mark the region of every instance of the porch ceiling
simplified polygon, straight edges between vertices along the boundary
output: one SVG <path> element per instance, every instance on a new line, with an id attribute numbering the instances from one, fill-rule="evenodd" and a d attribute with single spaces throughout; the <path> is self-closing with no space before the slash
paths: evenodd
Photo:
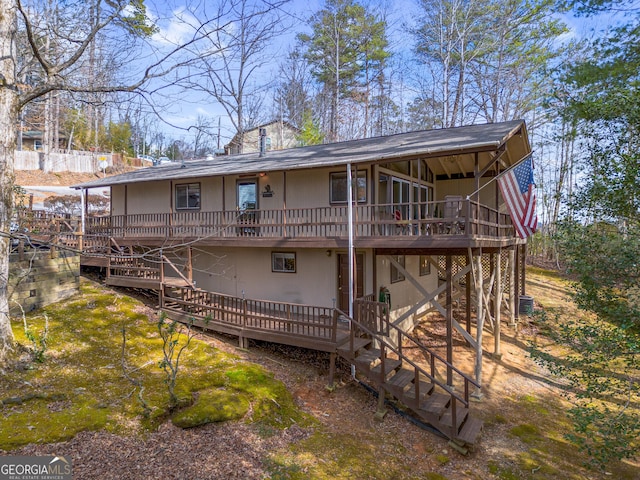
<path id="1" fill-rule="evenodd" d="M 530 152 L 530 146 L 524 120 L 422 131 L 336 143 L 267 152 L 262 158 L 256 153 L 217 157 L 212 160 L 193 160 L 146 168 L 77 185 L 74 188 L 88 188 L 142 182 L 196 178 L 211 176 L 238 175 L 287 170 L 297 170 L 355 164 L 386 163 L 426 158 L 434 174 L 454 177 L 474 172 L 476 155 L 480 172 L 494 168 L 493 160 L 497 154 L 503 167 L 511 166 Z"/>

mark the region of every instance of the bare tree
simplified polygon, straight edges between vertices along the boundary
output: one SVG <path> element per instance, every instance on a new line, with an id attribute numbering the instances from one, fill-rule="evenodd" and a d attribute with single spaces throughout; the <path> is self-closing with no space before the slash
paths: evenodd
<path id="1" fill-rule="evenodd" d="M 267 82 L 256 84 L 257 74 L 266 65 L 273 62 L 274 55 L 270 53 L 273 40 L 287 29 L 281 14 L 281 8 L 289 0 L 261 1 L 239 0 L 230 6 L 229 12 L 220 12 L 220 26 L 209 38 L 210 44 L 200 53 L 204 69 L 203 78 L 194 78 L 191 88 L 207 93 L 223 106 L 237 134 L 238 150 L 242 150 L 243 132 L 260 118 L 261 102 L 266 90 Z"/>
<path id="2" fill-rule="evenodd" d="M 194 131 L 193 145 L 192 148 L 192 155 L 194 158 L 203 157 L 210 153 L 214 147 L 212 141 L 214 136 L 213 129 L 213 119 L 202 115 L 198 115 L 195 126 L 189 129 Z"/>
<path id="3" fill-rule="evenodd" d="M 416 41 L 415 50 L 419 62 L 430 75 L 425 89 L 419 94 L 423 98 L 431 97 L 433 105 L 441 105 L 443 126 L 448 127 L 481 120 L 492 122 L 524 117 L 535 109 L 535 99 L 539 97 L 542 74 L 557 54 L 557 38 L 563 31 L 563 24 L 552 16 L 554 3 L 550 0 L 536 0 L 532 3 L 512 0 L 420 0 L 423 15 L 418 26 L 413 32 Z"/>
<path id="4" fill-rule="evenodd" d="M 49 2 L 45 0 L 0 0 L 0 106 L 0 223 L 0 287 L 0 354 L 3 358 L 13 343 L 9 314 L 7 291 L 10 244 L 9 237 L 13 200 L 12 195 L 14 154 L 19 113 L 24 106 L 53 92 L 66 92 L 73 95 L 105 94 L 138 94 L 149 101 L 152 96 L 164 94 L 166 86 L 178 84 L 188 73 L 184 73 L 193 64 L 200 42 L 216 34 L 216 29 L 220 28 L 220 16 L 209 16 L 205 4 L 197 4 L 200 10 L 195 14 L 186 14 L 174 19 L 181 22 L 183 35 L 177 39 L 158 42 L 156 25 L 151 23 L 143 2 L 127 0 L 74 0 L 58 4 L 66 10 L 59 12 L 66 20 L 82 17 L 80 22 L 74 23 L 74 28 L 62 28 L 63 22 L 57 23 L 61 28 L 48 30 L 51 40 L 64 46 L 55 56 L 47 55 L 48 50 L 41 34 L 48 19 L 42 13 Z M 117 79 L 107 78 L 99 82 L 87 82 L 80 68 L 90 56 L 91 47 L 99 36 L 103 42 L 111 41 L 119 46 L 118 56 L 129 59 L 127 71 L 120 70 Z M 42 74 L 40 80 L 34 79 L 27 88 L 21 89 L 16 77 L 17 60 L 16 39 L 19 21 L 24 31 L 25 44 L 29 46 L 29 56 Z M 209 42 L 209 54 L 215 55 Z"/>
<path id="5" fill-rule="evenodd" d="M 550 15 L 554 4 L 549 0 L 539 0 L 531 4 L 513 0 L 493 0 L 486 8 L 488 12 L 494 12 L 490 27 L 484 31 L 485 44 L 491 47 L 481 55 L 481 61 L 473 62 L 471 72 L 475 86 L 470 87 L 474 93 L 472 101 L 477 106 L 478 116 L 488 122 L 499 122 L 524 117 L 535 109 L 543 91 L 550 91 L 548 68 L 563 50 L 558 44 L 558 38 L 565 30 L 563 23 Z"/>
<path id="6" fill-rule="evenodd" d="M 301 128 L 304 122 L 305 112 L 310 112 L 312 108 L 312 81 L 309 66 L 301 53 L 299 48 L 295 48 L 289 52 L 279 68 L 278 75 L 279 80 L 274 95 L 274 102 L 273 109 L 275 113 L 274 117 L 289 121 L 298 128 Z"/>
<path id="7" fill-rule="evenodd" d="M 17 27 L 16 7 L 12 0 L 0 0 L 0 36 L 0 196 L 0 231 L 4 233 L 0 238 L 0 361 L 1 363 L 12 346 L 14 337 L 12 332 L 9 313 L 8 290 L 10 240 L 8 233 L 10 229 L 11 213 L 13 202 L 13 160 L 16 143 L 16 125 L 18 117 L 18 89 L 15 76 L 17 55 L 15 42 Z"/>
<path id="8" fill-rule="evenodd" d="M 486 0 L 421 0 L 420 4 L 424 14 L 421 24 L 414 32 L 416 40 L 416 53 L 418 61 L 427 66 L 432 76 L 431 81 L 433 88 L 433 103 L 442 106 L 440 114 L 443 126 L 448 127 L 462 124 L 465 120 L 465 109 L 467 97 L 466 87 L 468 82 L 467 76 L 470 62 L 488 49 L 484 44 L 486 38 L 483 34 L 483 29 L 489 22 L 489 13 L 486 8 Z"/>

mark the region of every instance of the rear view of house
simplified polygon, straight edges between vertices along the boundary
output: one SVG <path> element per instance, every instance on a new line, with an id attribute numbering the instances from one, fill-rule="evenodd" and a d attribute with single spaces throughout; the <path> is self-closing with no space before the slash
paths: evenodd
<path id="1" fill-rule="evenodd" d="M 458 329 L 478 352 L 474 381 L 465 383 L 462 405 L 468 404 L 469 385 L 481 386 L 482 332 L 487 322 L 499 348 L 500 307 L 506 305 L 511 322 L 518 316 L 515 306 L 523 288 L 524 242 L 516 233 L 495 178 L 531 153 L 525 123 L 518 121 L 401 134 L 309 147 L 234 155 L 147 168 L 78 185 L 83 190 L 97 186 L 111 188 L 111 216 L 85 219 L 83 264 L 107 267 L 107 284 L 159 290 L 165 310 L 203 318 L 207 316 L 241 337 L 278 341 L 284 332 L 259 327 L 249 330 L 247 321 L 258 325 L 261 315 L 285 319 L 301 329 L 304 322 L 329 322 L 333 330 L 290 343 L 340 354 L 357 363 L 359 349 L 351 320 L 368 332 L 368 338 L 397 349 L 424 313 L 438 310 L 447 320 L 449 342 L 453 329 Z M 409 404 L 408 391 L 418 411 L 423 407 L 420 376 L 433 374 L 402 367 L 402 353 L 393 353 L 394 368 L 378 348 L 374 365 L 365 366 L 379 385 Z M 456 415 L 454 396 L 439 403 L 432 397 L 435 422 L 453 429 L 451 436 L 472 443 L 479 427 L 467 423 L 468 433 L 461 435 L 468 413 Z M 443 388 L 451 395 L 456 372 L 450 348 L 446 360 L 447 377 Z M 463 300 L 467 318 L 453 318 L 453 303 Z M 245 310 L 242 328 L 227 320 Z M 404 371 L 405 383 L 399 378 L 391 385 L 388 373 Z M 247 314 L 247 301 L 254 302 L 252 313 Z"/>

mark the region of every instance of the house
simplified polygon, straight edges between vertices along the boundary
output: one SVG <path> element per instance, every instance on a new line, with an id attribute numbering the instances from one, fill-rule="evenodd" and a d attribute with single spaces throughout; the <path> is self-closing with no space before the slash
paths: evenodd
<path id="1" fill-rule="evenodd" d="M 25 131 L 18 131 L 18 150 L 41 151 L 43 148 L 43 132 L 38 130 L 27 130 Z M 58 148 L 62 149 L 66 148 L 68 139 L 65 134 L 59 133 L 58 136 Z"/>
<path id="2" fill-rule="evenodd" d="M 252 153 L 260 151 L 260 131 L 264 129 L 265 137 L 265 151 L 293 148 L 299 146 L 298 137 L 300 133 L 298 128 L 288 122 L 279 120 L 275 120 L 251 129 L 247 130 L 241 134 L 237 133 L 229 143 L 224 148 L 225 154 L 230 155 L 241 153 Z"/>
<path id="3" fill-rule="evenodd" d="M 227 156 L 144 169 L 76 185 L 81 190 L 103 186 L 111 188 L 111 215 L 106 218 L 86 218 L 83 242 L 84 264 L 106 266 L 108 284 L 158 290 L 161 309 L 184 320 L 196 318 L 208 328 L 239 336 L 241 345 L 248 337 L 330 351 L 333 369 L 336 354 L 345 358 L 363 371 L 383 395 L 390 393 L 457 442 L 474 444 L 481 425 L 469 417 L 469 392 L 475 389 L 479 397 L 482 380 L 482 335 L 486 330 L 495 337 L 495 354 L 499 355 L 501 312 L 505 304 L 509 322 L 516 322 L 519 295 L 524 294 L 524 262 L 527 243 L 516 234 L 495 178 L 531 153 L 525 122 L 508 122 L 415 132 L 300 148 Z M 424 349 L 424 358 L 432 358 L 430 370 L 409 361 L 401 351 L 417 321 L 430 311 L 440 312 L 446 320 L 447 351 L 445 360 Z M 454 365 L 452 331 L 458 330 L 477 353 L 473 375 L 467 375 Z M 454 302 L 464 306 L 466 312 L 460 319 L 453 314 Z M 447 379 L 439 379 L 434 364 L 441 363 Z M 108 255 L 94 254 L 107 247 Z"/>

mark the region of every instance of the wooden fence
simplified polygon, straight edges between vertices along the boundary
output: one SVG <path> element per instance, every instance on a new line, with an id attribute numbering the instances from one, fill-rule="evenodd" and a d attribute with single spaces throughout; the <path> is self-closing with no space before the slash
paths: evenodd
<path id="1" fill-rule="evenodd" d="M 44 152 L 32 151 L 15 151 L 14 170 L 40 170 L 46 172 L 70 172 L 91 173 L 101 171 L 101 162 L 105 161 L 108 167 L 112 167 L 117 161 L 112 154 L 108 153 L 81 152 L 61 153 L 53 153 L 45 154 Z"/>

